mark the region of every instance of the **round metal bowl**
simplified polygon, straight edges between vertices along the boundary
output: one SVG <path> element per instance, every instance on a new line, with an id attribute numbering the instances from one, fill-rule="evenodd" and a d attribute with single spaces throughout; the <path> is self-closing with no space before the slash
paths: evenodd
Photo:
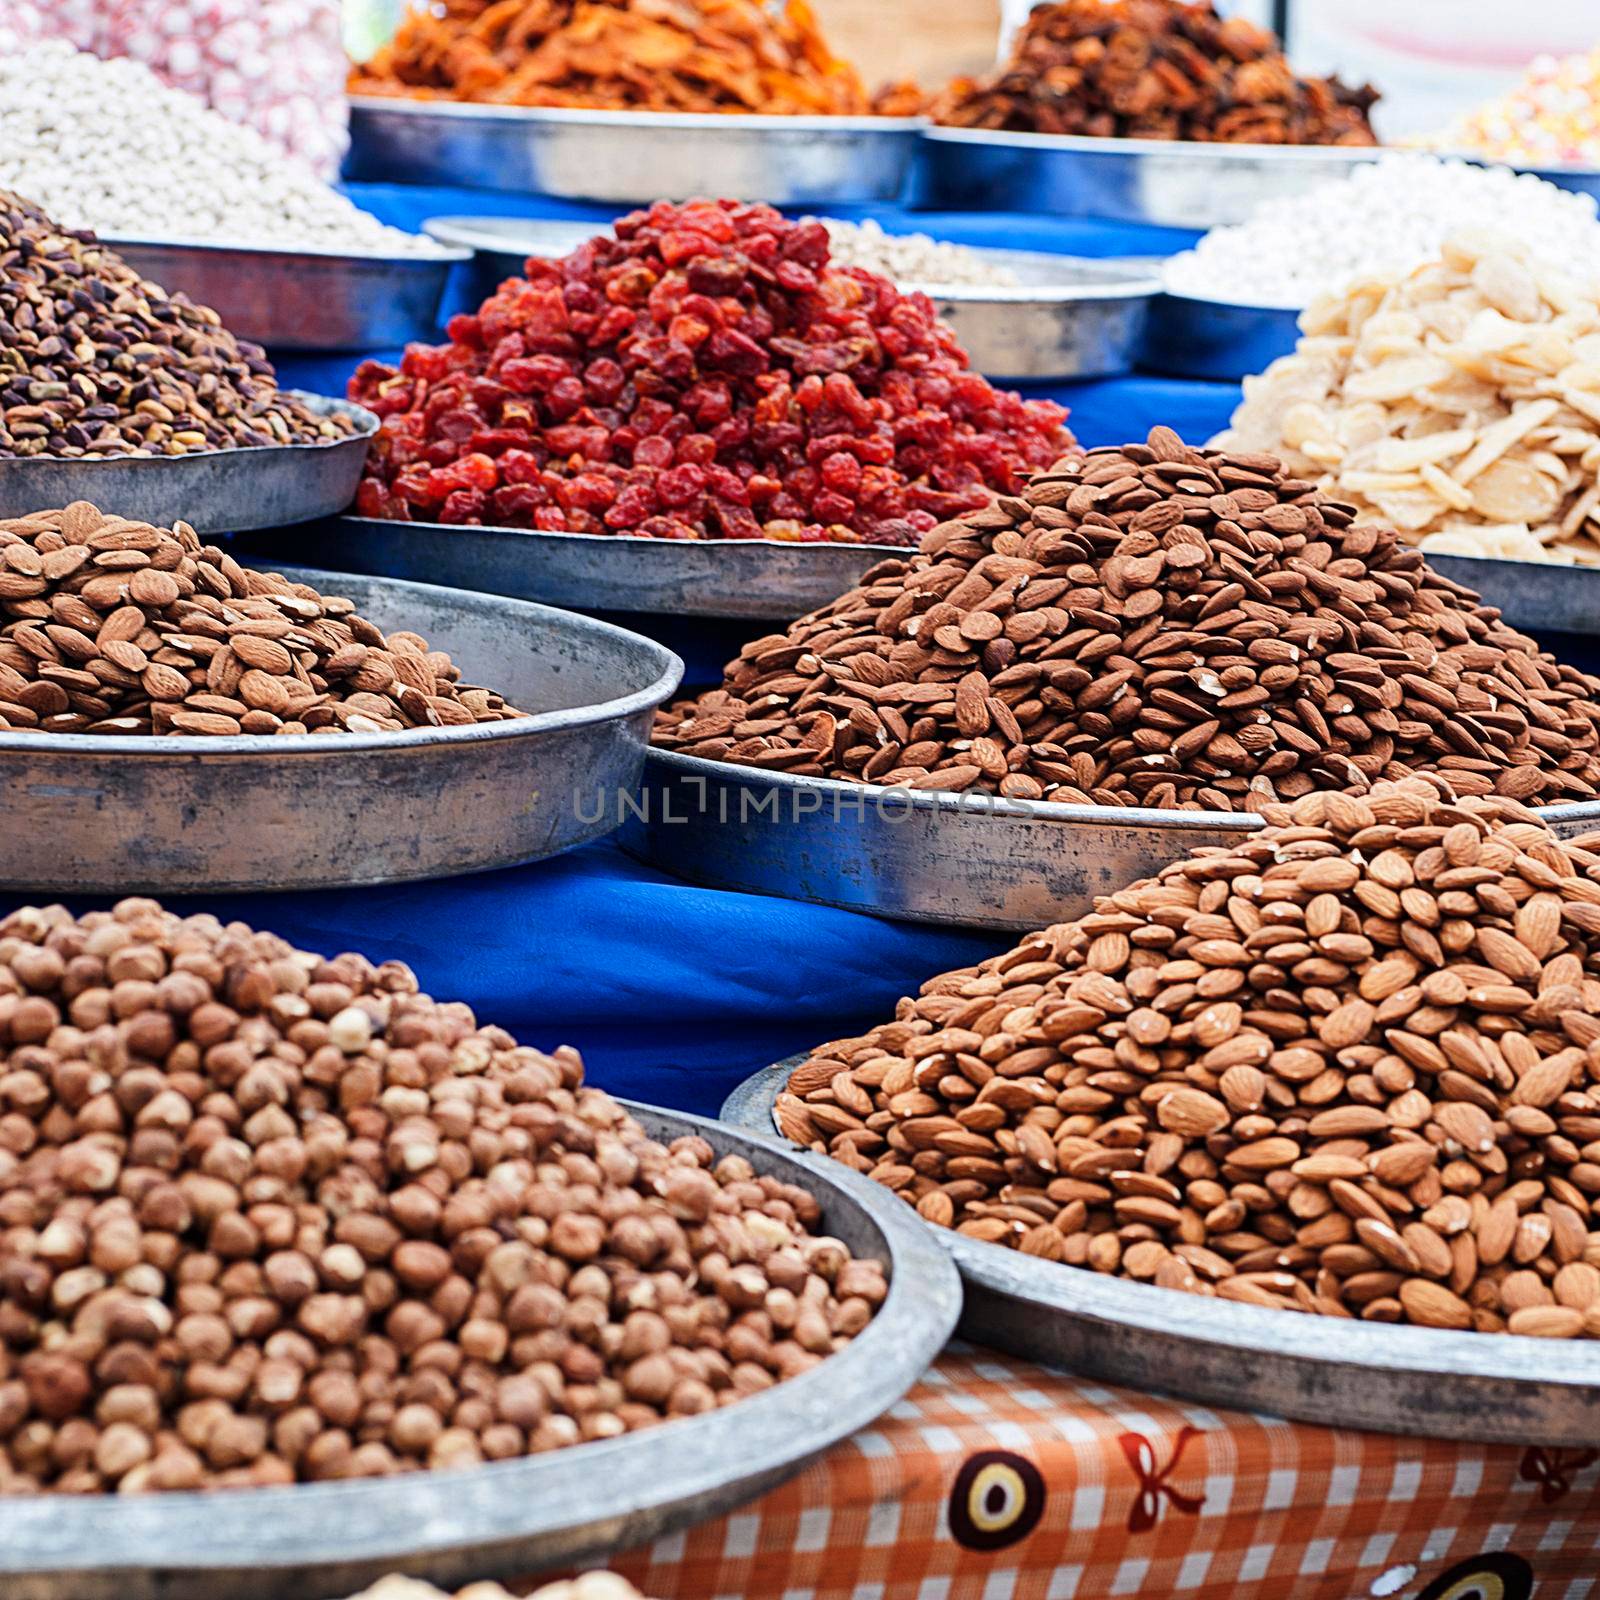
<path id="1" fill-rule="evenodd" d="M 1298 340 L 1300 309 L 1238 303 L 1164 290 L 1153 300 L 1138 361 L 1147 370 L 1188 378 L 1234 382 L 1264 370 L 1275 360 L 1294 351 Z"/>
<path id="2" fill-rule="evenodd" d="M 216 311 L 230 332 L 278 351 L 373 351 L 435 336 L 441 304 L 452 268 L 469 259 L 468 252 L 439 246 L 432 254 L 383 254 L 264 248 L 222 243 L 104 237 L 104 241 L 143 276 Z"/>
<path id="3" fill-rule="evenodd" d="M 1251 145 L 1071 136 L 930 126 L 923 131 L 914 186 L 915 203 L 927 209 L 979 209 L 1095 218 L 1194 230 L 1241 222 L 1264 200 L 1296 195 L 1318 182 L 1346 177 L 1356 166 L 1379 157 L 1376 147 Z"/>
<path id="4" fill-rule="evenodd" d="M 941 1229 L 933 1229 L 957 1264 L 966 1288 L 960 1335 L 977 1343 L 1093 1379 L 1208 1404 L 1273 1414 L 1322 1425 L 1448 1439 L 1550 1446 L 1592 1446 L 1600 1429 L 1600 1343 L 1445 1331 L 1282 1312 L 1167 1290 L 1041 1260 Z M 721 1108 L 725 1123 L 770 1135 L 773 1106 L 789 1075 L 808 1056 L 798 1055 L 757 1074 L 736 1089 Z"/>
<path id="5" fill-rule="evenodd" d="M 968 353 L 973 369 L 998 380 L 1058 380 L 1115 375 L 1130 370 L 1145 334 L 1147 312 L 1160 287 L 1159 276 L 1147 265 L 1016 250 L 978 248 L 974 253 L 993 265 L 1010 270 L 1021 281 L 1013 286 L 942 285 L 907 282 L 901 287 L 929 295 Z M 423 231 L 443 243 L 474 251 L 469 290 L 479 300 L 486 298 L 507 278 L 521 276 L 529 257 L 560 258 L 605 229 L 591 224 L 498 217 L 443 216 L 426 220 Z"/>
<path id="6" fill-rule="evenodd" d="M 912 555 L 912 549 L 885 546 L 750 540 L 670 540 L 430 523 L 408 523 L 347 516 L 272 536 L 272 550 L 312 555 L 343 570 L 428 582 L 587 610 L 786 622 L 835 600 L 881 560 Z"/>
<path id="7" fill-rule="evenodd" d="M 915 1217 L 886 1191 L 828 1160 L 692 1116 L 629 1105 L 653 1137 L 699 1134 L 720 1154 L 744 1154 L 758 1170 L 806 1186 L 823 1202 L 823 1230 L 889 1267 L 890 1293 L 878 1316 L 848 1348 L 806 1374 L 716 1412 L 619 1438 L 466 1471 L 260 1490 L 132 1496 L 0 1498 L 0 1592 L 8 1600 L 298 1600 L 347 1596 L 396 1568 L 451 1588 L 473 1579 L 516 1576 L 594 1560 L 725 1512 L 791 1476 L 815 1456 L 881 1415 L 907 1392 L 950 1336 L 961 1306 L 961 1287 L 947 1254 Z"/>
<path id="8" fill-rule="evenodd" d="M 202 533 L 249 530 L 307 521 L 343 510 L 355 496 L 370 439 L 380 424 L 373 413 L 346 401 L 290 390 L 284 391 L 320 416 L 344 415 L 354 419 L 355 432 L 335 441 L 199 451 L 181 456 L 74 459 L 40 456 L 0 459 L 0 518 L 12 518 L 86 499 L 123 517 L 167 527 L 182 519 Z"/>
<path id="9" fill-rule="evenodd" d="M 520 720 L 394 733 L 250 737 L 156 737 L 0 732 L 0 779 L 6 786 L 6 826 L 0 829 L 0 887 L 60 894 L 288 890 L 397 882 L 474 872 L 542 858 L 609 832 L 638 782 L 653 712 L 679 684 L 683 664 L 673 652 L 613 625 L 528 603 L 424 585 L 288 568 L 284 576 L 349 599 L 385 632 L 411 628 L 451 655 L 468 682 L 488 684 L 531 715 Z"/>
<path id="10" fill-rule="evenodd" d="M 721 888 L 807 901 L 916 922 L 1028 931 L 1085 913 L 1096 896 L 1124 888 L 1199 847 L 1222 845 L 1262 826 L 1253 814 L 1090 806 L 1003 799 L 987 792 L 914 791 L 798 776 L 651 748 L 647 757 L 641 806 L 625 820 L 620 842 L 634 857 L 682 877 Z M 1551 808 L 1543 814 L 1554 831 L 1568 837 L 1600 826 L 1600 801 Z"/>
<path id="11" fill-rule="evenodd" d="M 921 118 L 712 114 L 513 107 L 448 101 L 356 96 L 350 102 L 351 146 L 345 168 L 348 178 L 373 181 L 449 185 L 620 203 L 679 200 L 707 194 L 785 205 L 894 200 L 906 184 L 922 124 Z"/>

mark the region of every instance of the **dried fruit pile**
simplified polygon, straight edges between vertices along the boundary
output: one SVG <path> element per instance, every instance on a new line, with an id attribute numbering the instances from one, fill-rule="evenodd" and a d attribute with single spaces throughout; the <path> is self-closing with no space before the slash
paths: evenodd
<path id="1" fill-rule="evenodd" d="M 474 314 L 453 318 L 444 347 L 410 346 L 399 368 L 364 362 L 349 392 L 384 418 L 356 504 L 364 516 L 674 538 L 766 538 L 908 544 L 942 518 L 988 502 L 990 490 L 1012 489 L 1070 445 L 1061 407 L 997 391 L 975 371 L 926 296 L 900 293 L 886 278 L 830 265 L 828 231 L 819 221 L 791 222 L 767 206 L 698 201 L 632 213 L 561 261 L 530 260 L 525 278 L 510 279 Z"/>
<path id="2" fill-rule="evenodd" d="M 1592 259 L 1587 281 L 1568 278 L 1553 248 L 1532 249 L 1497 226 L 1452 234 L 1436 259 L 1417 269 L 1366 275 L 1308 307 L 1296 349 L 1244 383 L 1244 400 L 1217 443 L 1226 448 L 1271 449 L 1326 489 L 1438 553 L 1600 565 L 1600 295 Z"/>
<path id="3" fill-rule="evenodd" d="M 780 1129 L 892 1187 L 929 1221 L 1053 1261 L 1250 1304 L 1429 1326 L 1563 1337 L 1600 1335 L 1600 853 L 1600 839 L 1564 845 L 1517 803 L 1496 797 L 1450 802 L 1419 778 L 1357 798 L 1321 793 L 1269 812 L 1270 827 L 1237 846 L 1198 852 L 981 965 L 934 979 L 869 1036 L 824 1045 L 794 1075 L 775 1112 Z"/>
<path id="4" fill-rule="evenodd" d="M 463 1467 L 618 1435 L 734 1402 L 812 1367 L 866 1326 L 887 1292 L 882 1267 L 815 1233 L 816 1199 L 690 1137 L 658 1145 L 604 1092 L 585 1086 L 575 1051 L 544 1055 L 421 994 L 403 964 L 305 955 L 273 936 L 129 899 L 109 913 L 24 908 L 0 922 L 0 1111 L 0 1493 L 170 1490 L 327 1480 Z"/>
<path id="5" fill-rule="evenodd" d="M 1367 116 L 1377 92 L 1338 80 L 1296 77 L 1273 34 L 1241 18 L 1220 19 L 1211 4 L 1161 0 L 1064 0 L 1032 9 L 1006 64 L 977 80 L 956 78 L 931 104 L 933 119 L 947 125 L 1044 133 L 1241 143 L 1373 145 L 1376 141 Z"/>
<path id="6" fill-rule="evenodd" d="M 692 112 L 866 114 L 873 108 L 855 68 L 831 55 L 807 0 L 788 0 L 779 8 L 744 0 L 474 0 L 445 0 L 445 4 L 410 8 L 392 42 L 350 76 L 350 93 L 496 102 L 520 105 Z"/>
<path id="7" fill-rule="evenodd" d="M 328 442 L 350 435 L 355 424 L 346 415 L 319 416 L 279 387 L 261 347 L 237 340 L 223 328 L 216 313 L 149 283 L 91 234 L 61 229 L 32 204 L 0 189 L 0 459 L 41 455 L 65 457 L 166 456 L 250 446 Z"/>
<path id="8" fill-rule="evenodd" d="M 498 693 L 464 684 L 450 658 L 410 631 L 385 635 L 346 599 L 327 597 L 275 574 L 245 570 L 218 547 L 204 545 L 185 523 L 168 530 L 106 515 L 85 501 L 0 524 L 0 730 L 57 733 L 210 735 L 390 732 L 520 718 Z"/>
<path id="9" fill-rule="evenodd" d="M 1388 527 L 1352 526 L 1354 515 L 1266 456 L 1190 450 L 1167 428 L 1154 429 L 1147 442 L 1067 458 L 994 506 L 936 528 L 916 556 L 877 565 L 857 588 L 779 634 L 752 641 L 727 668 L 722 687 L 658 713 L 655 743 L 699 757 L 866 783 L 1098 804 L 1251 811 L 1319 788 L 1361 791 L 1377 780 L 1437 770 L 1461 793 L 1495 792 L 1543 804 L 1600 793 L 1600 681 L 1555 661 L 1466 589 L 1440 577 Z"/>

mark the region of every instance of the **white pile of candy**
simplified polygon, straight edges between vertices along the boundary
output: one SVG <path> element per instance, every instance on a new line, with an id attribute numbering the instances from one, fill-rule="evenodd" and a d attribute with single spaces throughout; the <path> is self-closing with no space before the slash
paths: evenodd
<path id="1" fill-rule="evenodd" d="M 280 152 L 253 130 L 232 123 L 185 92 L 167 88 L 147 67 L 128 59 L 104 61 L 60 41 L 48 41 L 0 59 L 0 185 L 38 203 L 62 226 L 91 229 L 114 238 L 176 240 L 367 254 L 437 254 L 437 244 L 382 224 Z"/>
<path id="2" fill-rule="evenodd" d="M 887 233 L 871 219 L 858 223 L 822 218 L 830 236 L 831 258 L 836 264 L 863 268 L 880 274 L 903 286 L 942 286 L 1015 287 L 1019 281 L 1011 268 L 994 263 L 973 248 L 920 233 L 897 235 Z"/>
<path id="3" fill-rule="evenodd" d="M 1173 292 L 1246 304 L 1301 308 L 1320 293 L 1341 291 L 1354 278 L 1405 272 L 1438 256 L 1444 240 L 1460 228 L 1488 222 L 1530 245 L 1542 262 L 1586 283 L 1600 276 L 1600 226 L 1593 197 L 1565 191 L 1535 177 L 1417 154 L 1387 155 L 1358 168 L 1351 177 L 1316 187 L 1294 197 L 1266 202 L 1242 225 L 1211 230 L 1193 250 L 1174 257 L 1166 265 L 1166 286 Z"/>

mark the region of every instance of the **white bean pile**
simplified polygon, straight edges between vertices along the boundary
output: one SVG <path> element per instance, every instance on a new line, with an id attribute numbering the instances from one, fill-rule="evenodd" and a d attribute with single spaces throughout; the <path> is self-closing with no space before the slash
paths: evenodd
<path id="1" fill-rule="evenodd" d="M 168 88 L 143 64 L 124 58 L 105 61 L 55 39 L 0 58 L 0 189 L 14 190 L 43 207 L 61 225 L 118 237 L 386 255 L 439 253 L 433 241 L 386 226 L 284 155 L 252 129 L 232 123 L 186 92 Z"/>
<path id="2" fill-rule="evenodd" d="M 970 247 L 919 233 L 890 235 L 871 219 L 858 223 L 823 218 L 830 237 L 832 259 L 836 264 L 863 268 L 878 273 L 901 285 L 924 286 L 1017 287 L 1018 276 L 1009 268 L 995 264 Z"/>
<path id="3" fill-rule="evenodd" d="M 1402 273 L 1438 257 L 1445 240 L 1459 229 L 1488 223 L 1527 243 L 1543 263 L 1587 284 L 1600 272 L 1600 222 L 1594 197 L 1563 190 L 1536 177 L 1418 154 L 1387 155 L 1343 178 L 1286 199 L 1264 202 L 1244 224 L 1211 230 L 1193 250 L 1173 257 L 1166 265 L 1166 287 L 1173 292 L 1253 305 L 1302 308 L 1323 292 L 1339 292 L 1356 277 Z"/>

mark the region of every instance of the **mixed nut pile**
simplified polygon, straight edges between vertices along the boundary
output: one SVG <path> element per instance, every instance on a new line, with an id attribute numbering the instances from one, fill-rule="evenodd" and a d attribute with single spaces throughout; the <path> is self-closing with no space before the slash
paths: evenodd
<path id="1" fill-rule="evenodd" d="M 522 717 L 496 692 L 464 684 L 450 658 L 410 631 L 386 634 L 356 612 L 354 604 L 269 573 L 248 571 L 181 522 L 171 531 L 107 515 L 85 501 L 0 524 L 0 729 L 51 733 L 211 735 L 397 732 L 408 728 L 465 725 Z"/>
<path id="2" fill-rule="evenodd" d="M 36 205 L 0 190 L 0 459 L 44 455 L 56 457 L 167 456 L 251 446 L 329 442 L 351 435 L 355 423 L 346 414 L 319 415 L 279 388 L 272 368 L 260 347 L 234 339 L 214 312 L 149 283 L 91 235 L 57 227 Z"/>
<path id="3" fill-rule="evenodd" d="M 955 79 L 931 104 L 934 120 L 955 126 L 1059 134 L 1275 144 L 1375 144 L 1367 113 L 1378 97 L 1373 88 L 1344 85 L 1337 77 L 1304 79 L 1295 76 L 1273 33 L 1240 17 L 1221 20 L 1211 4 L 1171 0 L 1065 0 L 1032 9 L 1006 64 L 979 79 Z"/>
<path id="4" fill-rule="evenodd" d="M 1593 254 L 1585 278 L 1569 278 L 1545 248 L 1535 251 L 1500 227 L 1453 233 L 1436 259 L 1416 269 L 1364 276 L 1307 308 L 1296 350 L 1245 382 L 1243 402 L 1216 443 L 1228 449 L 1270 449 L 1320 486 L 1438 553 L 1600 565 L 1600 291 Z"/>
<path id="5" fill-rule="evenodd" d="M 1560 1337 L 1600 1336 L 1600 859 L 1599 839 L 1563 844 L 1517 802 L 1498 796 L 1452 800 L 1420 778 L 1354 797 L 1322 792 L 1267 811 L 1268 828 L 1234 846 L 1199 851 L 981 965 L 935 978 L 870 1035 L 823 1045 L 793 1075 L 775 1110 L 779 1129 L 891 1187 L 931 1222 L 1049 1260 L 1254 1305 L 1439 1327 Z"/>
<path id="6" fill-rule="evenodd" d="M 383 417 L 356 503 L 362 516 L 678 539 L 739 538 L 910 544 L 942 518 L 988 503 L 990 489 L 1013 489 L 1070 445 L 1062 407 L 997 390 L 977 373 L 926 295 L 902 293 L 887 279 L 831 267 L 828 229 L 819 221 L 793 222 L 768 206 L 700 200 L 634 212 L 560 261 L 529 260 L 526 277 L 508 280 L 476 313 L 451 319 L 447 346 L 411 345 L 398 368 L 365 361 L 351 380 L 350 395 Z"/>
<path id="7" fill-rule="evenodd" d="M 656 744 L 692 755 L 797 774 L 916 789 L 987 790 L 1010 798 L 1253 812 L 1321 788 L 1360 792 L 1381 779 L 1438 771 L 1460 794 L 1493 792 L 1536 803 L 1586 799 L 1600 792 L 1600 681 L 1555 661 L 1466 589 L 1438 576 L 1390 528 L 1356 524 L 1352 508 L 1326 499 L 1270 456 L 1190 449 L 1168 428 L 1153 429 L 1147 442 L 1066 457 L 990 507 L 934 529 L 915 556 L 883 562 L 836 602 L 744 647 L 717 689 L 657 713 Z"/>
<path id="8" fill-rule="evenodd" d="M 816 1233 L 817 1200 L 690 1136 L 660 1146 L 607 1094 L 585 1085 L 575 1051 L 542 1054 L 421 993 L 404 965 L 304 954 L 271 935 L 129 899 L 108 913 L 22 908 L 0 928 L 0 1493 L 168 1490 L 292 1483 L 461 1467 L 602 1439 L 724 1406 L 810 1369 L 864 1328 L 887 1294 L 883 1267 Z"/>

